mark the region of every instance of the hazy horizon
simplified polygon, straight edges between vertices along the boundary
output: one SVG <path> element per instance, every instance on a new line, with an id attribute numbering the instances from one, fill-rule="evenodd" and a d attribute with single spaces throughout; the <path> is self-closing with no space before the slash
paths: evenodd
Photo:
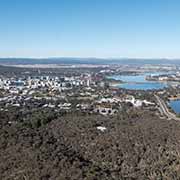
<path id="1" fill-rule="evenodd" d="M 88 57 L 81 56 L 83 57 L 73 56 L 58 56 L 52 57 L 54 56 L 46 57 L 31 57 L 23 56 L 25 57 L 21 56 L 23 57 L 17 56 L 18 57 L 12 56 L 7 57 L 9 56 L 5 57 L 0 57 L 0 59 L 38 59 L 36 60 L 45 59 L 49 60 L 52 59 L 64 59 L 62 58 L 67 59 L 84 59 L 82 60 L 91 59 L 108 60 L 134 60 L 132 59 L 137 60 L 170 60 L 168 61 L 175 60 L 180 60 L 180 58 L 174 58 L 158 57 L 153 57 L 155 58 L 151 57 L 92 57 L 86 56 Z"/>

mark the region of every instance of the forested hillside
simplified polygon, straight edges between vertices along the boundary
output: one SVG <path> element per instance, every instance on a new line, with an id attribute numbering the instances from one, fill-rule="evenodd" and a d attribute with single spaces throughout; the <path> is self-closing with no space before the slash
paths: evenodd
<path id="1" fill-rule="evenodd" d="M 8 180 L 12 180 L 16 179 L 21 180 L 61 180 L 65 179 L 90 180 L 101 179 L 105 180 L 118 179 L 180 179 L 180 143 L 180 123 L 175 121 L 162 120 L 151 113 L 142 111 L 140 112 L 132 111 L 121 113 L 112 118 L 103 116 L 82 114 L 76 115 L 72 114 L 56 117 L 44 115 L 39 118 L 43 122 L 36 126 L 31 126 L 21 120 L 19 122 L 17 112 L 13 114 L 3 113 L 0 114 L 0 179 Z M 104 131 L 98 130 L 97 127 L 106 127 Z M 35 115 L 30 122 L 36 121 Z"/>

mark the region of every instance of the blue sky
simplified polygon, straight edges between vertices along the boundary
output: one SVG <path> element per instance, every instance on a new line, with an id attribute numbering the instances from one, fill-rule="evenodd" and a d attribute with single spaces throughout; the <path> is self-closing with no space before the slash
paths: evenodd
<path id="1" fill-rule="evenodd" d="M 0 57 L 66 57 L 64 56 L 73 57 L 112 57 L 116 58 L 123 57 L 156 58 L 180 58 L 180 0 L 0 0 Z"/>

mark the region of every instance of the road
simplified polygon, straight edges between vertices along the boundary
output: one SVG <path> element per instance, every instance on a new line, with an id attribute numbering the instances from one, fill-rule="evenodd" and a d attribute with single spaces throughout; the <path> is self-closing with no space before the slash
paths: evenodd
<path id="1" fill-rule="evenodd" d="M 160 107 L 161 111 L 164 115 L 168 117 L 168 119 L 172 119 L 175 120 L 180 121 L 180 117 L 179 119 L 176 115 L 169 111 L 169 110 L 166 104 L 159 96 L 155 95 L 155 96 Z"/>

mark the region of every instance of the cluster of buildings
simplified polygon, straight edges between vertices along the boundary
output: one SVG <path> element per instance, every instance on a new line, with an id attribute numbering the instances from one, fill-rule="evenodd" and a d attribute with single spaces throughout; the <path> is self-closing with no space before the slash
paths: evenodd
<path id="1" fill-rule="evenodd" d="M 79 76 L 70 75 L 66 76 L 51 76 L 37 76 L 31 77 L 31 76 L 16 78 L 12 78 L 0 77 L 0 111 L 6 110 L 10 107 L 23 108 L 49 108 L 54 109 L 57 111 L 78 111 L 92 113 L 96 113 L 104 115 L 113 115 L 119 112 L 124 104 L 129 103 L 136 108 L 144 106 L 142 105 L 151 106 L 155 106 L 155 104 L 151 102 L 144 100 L 136 99 L 134 96 L 126 94 L 127 95 L 120 96 L 115 93 L 119 90 L 115 89 L 115 90 L 108 86 L 108 83 L 100 74 L 86 73 Z"/>
<path id="2" fill-rule="evenodd" d="M 89 86 L 94 84 L 95 86 L 95 81 L 92 81 L 91 75 L 89 74 L 84 74 L 86 75 L 78 76 L 73 76 L 69 77 L 65 76 L 61 77 L 40 76 L 32 77 L 29 76 L 25 78 L 21 78 L 17 79 L 13 78 L 0 78 L 0 88 L 6 89 L 9 90 L 14 89 L 18 90 L 22 90 L 26 88 L 29 89 L 46 88 L 50 88 L 61 91 L 62 90 L 76 86 Z"/>
<path id="3" fill-rule="evenodd" d="M 171 74 L 156 75 L 151 76 L 147 76 L 146 79 L 152 81 L 163 81 L 168 82 L 169 81 L 180 82 L 180 73 L 178 70 L 178 72 Z"/>

